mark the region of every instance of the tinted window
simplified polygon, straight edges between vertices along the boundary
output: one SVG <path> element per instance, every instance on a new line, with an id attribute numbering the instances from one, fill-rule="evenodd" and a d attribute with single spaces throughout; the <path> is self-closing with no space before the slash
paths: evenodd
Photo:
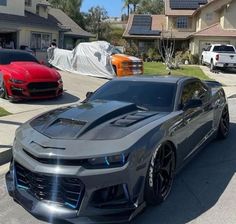
<path id="1" fill-rule="evenodd" d="M 213 52 L 222 52 L 231 53 L 235 53 L 234 47 L 230 46 L 222 45 L 220 46 L 216 46 L 214 47 Z"/>
<path id="2" fill-rule="evenodd" d="M 10 52 L 6 52 L 0 51 L 0 64 L 10 64 L 12 62 L 22 62 L 20 61 L 34 62 L 38 63 L 37 59 L 32 55 L 28 53 L 22 52 L 13 52 L 15 51 Z"/>
<path id="3" fill-rule="evenodd" d="M 184 86 L 183 91 L 181 97 L 181 107 L 183 107 L 189 100 L 194 99 L 199 99 L 203 100 L 203 102 L 205 101 L 208 95 L 208 90 L 206 86 L 202 83 L 200 81 L 196 81 L 196 82 L 189 83 Z"/>
<path id="4" fill-rule="evenodd" d="M 136 104 L 137 106 L 144 107 L 150 110 L 159 111 L 164 111 L 168 112 L 173 110 L 174 98 L 175 98 L 176 84 L 163 83 L 143 81 L 111 81 L 103 86 L 97 91 L 92 96 L 89 101 L 100 99 L 101 100 L 112 100 L 117 101 L 130 102 Z"/>

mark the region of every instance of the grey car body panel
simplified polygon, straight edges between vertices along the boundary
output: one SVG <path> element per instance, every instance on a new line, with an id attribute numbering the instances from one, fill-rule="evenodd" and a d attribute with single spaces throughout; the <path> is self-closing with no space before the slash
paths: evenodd
<path id="1" fill-rule="evenodd" d="M 39 116 L 22 125 L 16 132 L 16 137 L 13 148 L 13 155 L 14 161 L 11 166 L 11 170 L 7 175 L 8 192 L 31 213 L 38 216 L 58 218 L 73 221 L 73 223 L 79 222 L 79 217 L 91 216 L 90 217 L 119 214 L 130 211 L 130 216 L 121 218 L 128 222 L 139 210 L 145 206 L 144 195 L 145 178 L 152 154 L 164 142 L 171 142 L 176 152 L 176 171 L 196 152 L 215 135 L 218 128 L 222 111 L 227 103 L 221 86 L 213 82 L 207 83 L 209 96 L 201 108 L 196 108 L 187 111 L 178 110 L 179 100 L 183 86 L 188 82 L 197 80 L 193 78 L 169 77 L 165 78 L 141 78 L 141 81 L 176 83 L 177 87 L 175 99 L 175 108 L 173 112 L 155 112 L 142 110 L 133 104 L 115 101 L 94 101 L 54 110 Z M 78 211 L 49 204 L 34 197 L 25 190 L 16 188 L 14 177 L 14 164 L 17 162 L 32 172 L 52 176 L 64 176 L 75 177 L 82 181 L 85 187 L 85 192 Z M 98 190 L 112 186 L 125 184 L 130 200 L 129 206 L 118 208 L 96 208 L 91 205 L 91 199 Z M 123 166 L 108 168 L 89 169 L 78 163 L 83 160 L 123 154 L 128 156 L 127 162 Z M 57 165 L 38 162 L 40 158 L 59 161 Z M 61 165 L 60 160 L 70 160 L 72 165 Z M 123 78 L 121 81 L 129 79 L 137 82 L 140 78 Z M 53 208 L 51 212 L 49 208 Z"/>

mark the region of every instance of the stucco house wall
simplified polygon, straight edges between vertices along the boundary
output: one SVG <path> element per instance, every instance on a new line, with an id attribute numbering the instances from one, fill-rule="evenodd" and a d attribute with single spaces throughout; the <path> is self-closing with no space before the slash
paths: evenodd
<path id="1" fill-rule="evenodd" d="M 25 0 L 7 0 L 7 2 L 6 6 L 4 6 L 0 5 L 0 13 L 3 13 L 17 15 L 24 16 L 25 4 Z"/>

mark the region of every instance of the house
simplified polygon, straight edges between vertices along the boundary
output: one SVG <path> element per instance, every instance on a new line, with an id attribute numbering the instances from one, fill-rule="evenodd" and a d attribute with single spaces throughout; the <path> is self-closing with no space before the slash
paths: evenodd
<path id="1" fill-rule="evenodd" d="M 212 43 L 220 43 L 236 45 L 236 0 L 165 0 L 165 15 L 130 15 L 127 26 L 123 36 L 129 43 L 134 43 L 137 45 L 140 52 L 146 51 L 151 47 L 159 46 L 159 41 L 161 37 L 165 38 L 165 34 L 169 33 L 168 38 L 175 38 L 176 46 L 176 50 L 190 50 L 192 54 L 201 54 L 202 50 Z"/>
<path id="2" fill-rule="evenodd" d="M 66 47 L 69 45 L 67 43 L 71 41 L 70 49 L 77 40 L 85 41 L 83 40 L 88 40 L 92 35 L 83 30 L 73 21 L 65 14 L 60 10 L 54 10 L 46 0 L 0 0 L 0 43 L 1 47 L 8 48 L 19 48 L 22 46 L 27 46 L 36 51 L 36 55 L 40 58 L 43 51 L 44 56 L 46 50 L 52 41 L 52 40 L 56 40 L 60 48 L 61 47 Z M 61 19 L 61 15 L 63 16 L 63 22 Z M 59 16 L 56 15 L 60 14 Z"/>

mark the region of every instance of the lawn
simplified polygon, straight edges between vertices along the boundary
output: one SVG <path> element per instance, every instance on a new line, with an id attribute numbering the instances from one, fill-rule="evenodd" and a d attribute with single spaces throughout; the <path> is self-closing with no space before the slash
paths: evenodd
<path id="1" fill-rule="evenodd" d="M 0 117 L 9 115 L 11 114 L 4 109 L 0 107 Z"/>
<path id="2" fill-rule="evenodd" d="M 210 80 L 210 78 L 197 66 L 186 66 L 182 65 L 180 69 L 172 70 L 171 73 L 172 75 L 183 76 L 191 76 L 196 77 L 203 80 Z M 144 65 L 144 74 L 151 75 L 168 75 L 169 71 L 166 70 L 166 66 L 162 63 L 152 62 L 145 62 Z"/>

